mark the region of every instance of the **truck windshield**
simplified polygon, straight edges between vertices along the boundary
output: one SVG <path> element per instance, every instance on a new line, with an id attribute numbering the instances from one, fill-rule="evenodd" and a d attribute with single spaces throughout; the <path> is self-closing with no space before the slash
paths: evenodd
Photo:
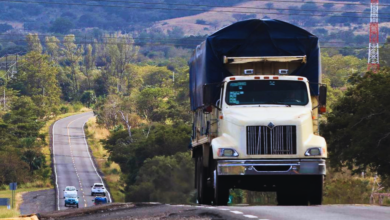
<path id="1" fill-rule="evenodd" d="M 273 80 L 251 80 L 247 81 L 235 81 L 229 82 L 227 86 L 226 97 L 226 101 L 228 105 L 244 105 L 267 104 L 294 105 L 306 105 L 308 102 L 308 97 L 306 83 L 301 81 Z"/>

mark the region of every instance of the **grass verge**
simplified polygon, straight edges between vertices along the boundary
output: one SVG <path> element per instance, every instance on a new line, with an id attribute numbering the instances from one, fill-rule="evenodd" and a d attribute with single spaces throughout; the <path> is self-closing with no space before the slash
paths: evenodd
<path id="1" fill-rule="evenodd" d="M 85 130 L 87 138 L 88 143 L 91 149 L 96 162 L 99 168 L 104 175 L 104 178 L 110 190 L 111 195 L 115 202 L 124 202 L 124 195 L 121 191 L 121 177 L 120 179 L 121 173 L 120 166 L 117 164 L 108 160 L 109 153 L 104 149 L 102 144 L 101 144 L 100 140 L 106 139 L 110 134 L 109 130 L 100 126 L 96 122 L 96 117 L 92 117 L 86 124 Z"/>
<path id="2" fill-rule="evenodd" d="M 35 191 L 48 189 L 50 188 L 41 188 L 33 187 L 31 188 L 21 188 L 17 190 L 16 191 L 16 198 L 15 209 L 12 209 L 8 210 L 7 207 L 4 207 L 0 206 L 0 218 L 5 218 L 16 217 L 20 215 L 19 208 L 19 207 L 23 201 L 22 199 L 22 195 L 23 193 Z M 0 190 L 0 198 L 11 198 L 12 194 L 10 190 Z"/>

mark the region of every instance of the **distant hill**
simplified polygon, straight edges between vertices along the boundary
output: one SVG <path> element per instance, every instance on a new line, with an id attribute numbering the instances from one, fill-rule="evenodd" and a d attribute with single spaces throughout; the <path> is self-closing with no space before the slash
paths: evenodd
<path id="1" fill-rule="evenodd" d="M 308 30 L 320 37 L 322 47 L 352 47 L 357 46 L 364 47 L 368 43 L 369 17 L 370 9 L 369 0 L 355 1 L 351 0 L 347 1 L 303 0 L 298 1 L 290 0 L 269 1 L 257 0 L 220 0 L 216 1 L 202 0 L 99 0 L 92 1 L 84 0 L 22 0 L 31 3 L 14 3 L 10 0 L 6 2 L 0 1 L 0 39 L 5 39 L 1 35 L 5 33 L 13 33 L 24 34 L 32 32 L 43 34 L 66 34 L 71 33 L 81 36 L 87 36 L 91 38 L 97 38 L 105 33 L 118 33 L 123 34 L 128 33 L 138 38 L 136 43 L 143 43 L 145 39 L 179 39 L 187 36 L 195 36 L 188 48 L 193 48 L 193 43 L 200 42 L 204 37 L 225 26 L 240 20 L 255 18 L 261 19 L 268 18 L 283 20 L 295 24 Z M 380 0 L 380 41 L 385 42 L 387 36 L 390 32 L 390 0 Z M 14 49 L 1 52 L 1 49 L 26 45 L 22 42 L 7 43 L 14 38 L 8 37 L 6 42 L 0 43 L 0 54 L 7 53 Z M 39 4 L 30 4 L 35 1 L 46 2 Z"/>
<path id="2" fill-rule="evenodd" d="M 125 31 L 127 32 L 141 29 L 151 25 L 155 22 L 162 20 L 193 15 L 199 13 L 198 11 L 190 11 L 189 8 L 195 8 L 184 4 L 206 5 L 211 3 L 207 0 L 155 0 L 151 1 L 143 0 L 136 0 L 132 1 L 128 0 L 97 0 L 93 1 L 85 0 L 45 0 L 41 1 L 35 0 L 22 0 L 30 3 L 13 3 L 11 1 L 0 2 L 0 23 L 7 23 L 12 25 L 16 28 L 22 28 L 29 31 L 50 32 L 54 32 L 51 28 L 57 19 L 61 18 L 63 22 L 67 22 L 71 29 L 96 28 L 108 31 Z M 241 0 L 220 0 L 215 3 L 220 6 L 232 6 Z M 195 7 L 201 9 L 208 10 L 207 7 Z M 32 2 L 41 2 L 39 5 Z M 167 9 L 176 9 L 174 10 L 165 10 Z"/>

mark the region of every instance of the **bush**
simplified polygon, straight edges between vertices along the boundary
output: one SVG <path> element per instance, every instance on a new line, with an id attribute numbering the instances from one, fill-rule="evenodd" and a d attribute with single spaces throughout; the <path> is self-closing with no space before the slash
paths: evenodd
<path id="1" fill-rule="evenodd" d="M 60 107 L 60 111 L 62 114 L 69 113 L 69 106 L 64 106 L 64 105 Z"/>
<path id="2" fill-rule="evenodd" d="M 75 112 L 79 112 L 81 109 L 82 108 L 84 107 L 83 104 L 79 103 L 81 102 L 77 102 L 73 104 L 74 113 Z"/>
<path id="3" fill-rule="evenodd" d="M 118 174 L 120 172 L 115 168 L 111 170 L 111 174 Z"/>
<path id="4" fill-rule="evenodd" d="M 130 186 L 125 200 L 135 202 L 141 201 L 144 202 L 153 201 L 165 203 L 189 203 L 193 193 L 194 163 L 189 152 L 184 153 L 178 153 L 172 156 L 157 156 L 151 159 L 146 160 L 144 165 L 141 169 L 137 178 L 136 184 Z M 153 173 L 153 175 L 149 174 Z"/>
<path id="5" fill-rule="evenodd" d="M 205 25 L 208 23 L 204 20 L 202 19 L 197 19 L 196 22 L 196 24 Z"/>

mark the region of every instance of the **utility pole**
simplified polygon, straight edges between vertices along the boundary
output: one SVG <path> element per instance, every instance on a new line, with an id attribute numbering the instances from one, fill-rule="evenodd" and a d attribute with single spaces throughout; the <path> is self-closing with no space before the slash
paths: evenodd
<path id="1" fill-rule="evenodd" d="M 8 80 L 8 54 L 6 54 L 6 71 L 5 69 L 7 77 L 7 82 Z"/>
<path id="2" fill-rule="evenodd" d="M 379 0 L 371 0 L 371 7 L 370 26 L 369 43 L 368 64 L 368 71 L 372 71 L 376 74 L 378 72 L 380 67 L 379 62 L 379 33 L 378 16 L 379 4 Z"/>

